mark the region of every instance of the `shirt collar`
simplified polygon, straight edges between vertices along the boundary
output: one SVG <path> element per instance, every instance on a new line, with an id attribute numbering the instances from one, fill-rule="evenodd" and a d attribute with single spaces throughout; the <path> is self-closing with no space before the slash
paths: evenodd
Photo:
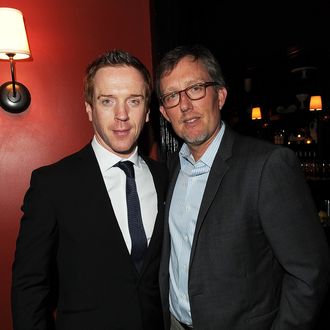
<path id="1" fill-rule="evenodd" d="M 140 165 L 140 159 L 138 155 L 138 147 L 136 147 L 133 153 L 127 158 L 123 158 L 111 152 L 105 148 L 99 143 L 94 135 L 93 139 L 91 143 L 93 149 L 98 162 L 102 173 L 106 171 L 112 167 L 117 163 L 121 161 L 129 160 L 139 167 Z"/>

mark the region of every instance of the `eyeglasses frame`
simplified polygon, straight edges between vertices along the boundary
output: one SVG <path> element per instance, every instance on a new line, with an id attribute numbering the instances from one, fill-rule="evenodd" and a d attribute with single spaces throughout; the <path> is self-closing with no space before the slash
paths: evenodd
<path id="1" fill-rule="evenodd" d="M 161 96 L 159 99 L 162 105 L 165 109 L 170 109 L 175 107 L 180 103 L 181 99 L 181 93 L 184 92 L 189 99 L 190 100 L 194 101 L 199 100 L 205 97 L 206 95 L 206 88 L 210 86 L 214 86 L 221 85 L 217 82 L 213 81 L 214 82 L 202 82 L 191 85 L 182 90 L 178 91 L 173 91 L 169 93 L 167 93 Z M 205 87 L 205 92 L 203 96 L 198 98 L 192 98 L 188 95 L 187 90 L 188 90 L 196 86 L 201 86 Z M 163 99 L 168 96 L 172 94 L 174 93 L 179 95 L 178 103 L 172 106 L 168 107 L 164 105 Z"/>

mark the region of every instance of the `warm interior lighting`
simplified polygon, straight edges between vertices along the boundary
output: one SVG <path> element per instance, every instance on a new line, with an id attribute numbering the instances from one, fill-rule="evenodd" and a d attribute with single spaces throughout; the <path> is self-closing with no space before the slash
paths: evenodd
<path id="1" fill-rule="evenodd" d="M 262 118 L 261 113 L 261 108 L 259 107 L 253 107 L 252 110 L 252 120 L 256 120 L 256 119 L 258 120 Z"/>
<path id="2" fill-rule="evenodd" d="M 320 95 L 316 95 L 318 96 L 311 96 L 310 100 L 310 104 L 309 109 L 311 111 L 321 111 L 322 109 L 322 100 Z"/>
<path id="3" fill-rule="evenodd" d="M 7 82 L 0 86 L 0 106 L 5 110 L 12 113 L 19 113 L 27 109 L 30 104 L 31 98 L 29 91 L 24 85 L 15 80 L 15 75 L 14 60 L 20 60 L 28 58 L 31 56 L 26 33 L 22 12 L 13 8 L 0 8 L 0 59 L 5 60 L 9 60 L 11 71 L 12 81 Z"/>
<path id="4" fill-rule="evenodd" d="M 14 54 L 14 59 L 17 60 L 29 58 L 31 56 L 26 33 L 22 12 L 16 9 L 10 8 L 0 8 L 0 59 L 9 59 L 9 54 Z"/>

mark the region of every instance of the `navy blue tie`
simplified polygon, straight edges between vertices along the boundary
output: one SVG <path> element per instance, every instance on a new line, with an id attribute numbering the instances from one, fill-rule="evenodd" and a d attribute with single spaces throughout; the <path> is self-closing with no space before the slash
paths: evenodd
<path id="1" fill-rule="evenodd" d="M 147 246 L 147 240 L 142 221 L 139 199 L 136 186 L 134 169 L 132 161 L 123 161 L 116 164 L 119 168 L 125 172 L 126 176 L 126 193 L 127 207 L 128 225 L 132 243 L 131 256 L 135 265 L 136 269 L 140 272 L 142 266 L 144 254 L 146 250 Z"/>

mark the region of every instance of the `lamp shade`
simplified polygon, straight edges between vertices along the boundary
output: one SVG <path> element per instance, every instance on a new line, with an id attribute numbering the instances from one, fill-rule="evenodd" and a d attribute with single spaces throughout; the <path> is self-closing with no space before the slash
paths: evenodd
<path id="1" fill-rule="evenodd" d="M 14 59 L 17 60 L 29 58 L 31 55 L 28 43 L 24 22 L 22 12 L 16 9 L 12 8 L 7 8 L 1 7 L 0 10 L 0 59 L 8 60 L 9 58 L 8 54 L 14 54 Z"/>
<path id="2" fill-rule="evenodd" d="M 322 109 L 322 99 L 320 95 L 315 95 L 317 96 L 311 96 L 310 101 L 310 105 L 309 107 L 310 111 L 321 111 Z"/>
<path id="3" fill-rule="evenodd" d="M 252 120 L 260 119 L 262 118 L 261 113 L 261 108 L 259 107 L 253 107 L 252 110 Z"/>

